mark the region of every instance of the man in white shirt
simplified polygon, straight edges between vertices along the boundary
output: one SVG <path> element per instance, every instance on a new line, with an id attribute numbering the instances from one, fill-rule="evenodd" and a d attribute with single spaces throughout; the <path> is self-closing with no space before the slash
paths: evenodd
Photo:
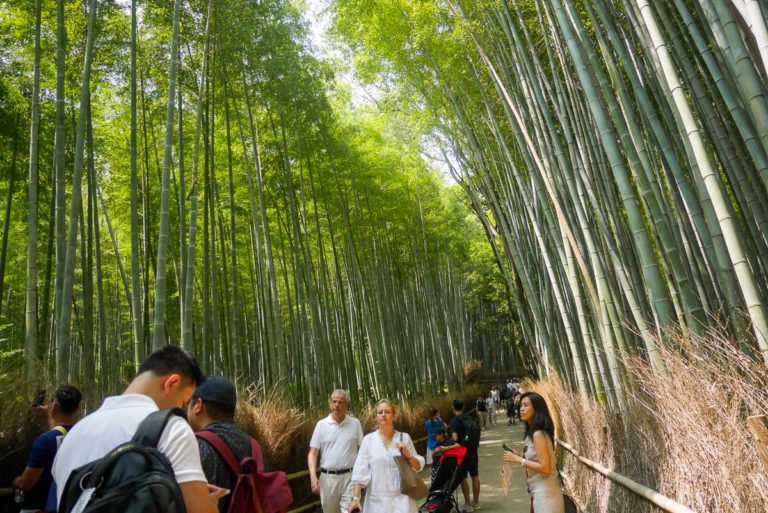
<path id="1" fill-rule="evenodd" d="M 320 494 L 323 513 L 348 513 L 348 507 L 352 499 L 354 487 L 351 481 L 351 474 L 359 447 L 363 439 L 363 431 L 359 420 L 347 414 L 350 400 L 347 392 L 341 389 L 333 390 L 330 401 L 331 413 L 316 424 L 310 443 L 308 462 L 312 491 Z M 317 473 L 318 453 L 320 457 L 320 473 L 319 480 Z"/>
<path id="2" fill-rule="evenodd" d="M 137 374 L 122 395 L 106 398 L 100 408 L 77 423 L 65 438 L 54 460 L 52 473 L 57 485 L 57 504 L 61 502 L 67 479 L 72 471 L 86 464 L 101 458 L 117 446 L 131 440 L 142 420 L 155 410 L 182 406 L 190 400 L 196 387 L 204 378 L 196 362 L 189 353 L 178 347 L 168 346 L 152 353 L 140 367 Z M 173 415 L 169 420 L 158 443 L 158 448 L 170 461 L 185 503 L 186 513 L 218 513 L 217 500 L 228 491 L 215 487 L 209 487 L 202 469 L 198 447 L 193 431 L 183 418 Z"/>

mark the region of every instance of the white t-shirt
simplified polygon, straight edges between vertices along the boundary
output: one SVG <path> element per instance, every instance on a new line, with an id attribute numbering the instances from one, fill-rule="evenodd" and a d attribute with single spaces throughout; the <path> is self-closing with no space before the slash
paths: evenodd
<path id="1" fill-rule="evenodd" d="M 106 398 L 100 408 L 77 423 L 66 436 L 57 453 L 52 468 L 52 473 L 57 485 L 57 505 L 60 503 L 68 477 L 73 470 L 104 456 L 115 447 L 131 440 L 141 421 L 151 413 L 158 410 L 158 406 L 150 397 L 139 394 L 127 394 Z M 197 481 L 208 482 L 202 469 L 197 441 L 189 424 L 183 418 L 173 415 L 169 420 L 158 442 L 158 448 L 170 461 L 178 483 Z"/>
<path id="2" fill-rule="evenodd" d="M 364 438 L 362 427 L 359 420 L 346 414 L 344 420 L 339 424 L 330 415 L 317 423 L 310 441 L 310 447 L 320 449 L 320 468 L 334 470 L 348 469 L 353 467 L 357 456 L 358 449 Z"/>

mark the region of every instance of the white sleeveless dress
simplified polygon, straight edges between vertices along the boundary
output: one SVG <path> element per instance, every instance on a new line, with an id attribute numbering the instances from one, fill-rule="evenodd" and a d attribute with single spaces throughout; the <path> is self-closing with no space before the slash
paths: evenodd
<path id="1" fill-rule="evenodd" d="M 528 490 L 532 498 L 532 503 L 533 513 L 564 513 L 564 505 L 562 492 L 559 480 L 558 471 L 556 465 L 549 477 L 546 477 L 542 474 L 528 470 L 526 470 Z M 525 451 L 524 456 L 526 460 L 539 462 L 539 457 L 534 447 L 532 439 L 529 437 L 525 439 Z M 549 436 L 546 436 L 547 443 L 550 454 L 550 461 L 555 465 L 555 459 L 554 448 Z"/>

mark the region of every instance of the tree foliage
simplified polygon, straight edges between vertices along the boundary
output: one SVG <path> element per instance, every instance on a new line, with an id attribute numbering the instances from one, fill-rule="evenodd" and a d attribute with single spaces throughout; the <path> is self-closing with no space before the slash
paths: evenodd
<path id="1" fill-rule="evenodd" d="M 224 373 L 243 383 L 280 384 L 302 402 L 322 401 L 330 388 L 345 386 L 361 399 L 384 395 L 407 397 L 461 385 L 463 362 L 481 356 L 490 367 L 509 368 L 520 365 L 507 289 L 463 196 L 422 158 L 419 131 L 408 118 L 394 119 L 370 107 L 354 105 L 335 78 L 333 66 L 310 53 L 307 28 L 294 3 L 283 0 L 205 2 L 136 1 L 137 31 L 132 39 L 131 2 L 100 0 L 87 7 L 75 0 L 42 0 L 37 202 L 29 205 L 37 214 L 34 266 L 24 266 L 28 215 L 23 176 L 28 154 L 17 152 L 15 182 L 11 179 L 11 147 L 29 145 L 33 80 L 35 13 L 28 1 L 0 1 L 0 32 L 4 41 L 0 65 L 0 195 L 16 189 L 5 234 L 16 249 L 8 258 L 2 349 L 24 348 L 24 297 L 34 297 L 39 342 L 25 348 L 30 373 L 82 382 L 103 394 L 118 389 L 144 354 L 165 342 L 189 346 L 208 372 Z M 64 73 L 59 83 L 62 165 L 55 164 L 57 6 L 64 8 Z M 93 38 L 86 44 L 88 16 L 94 14 Z M 56 245 L 69 233 L 68 255 Z M 24 268 L 34 274 L 30 296 Z M 177 47 L 172 33 L 177 18 L 179 34 Z M 92 50 L 91 68 L 82 68 Z"/>
<path id="2" fill-rule="evenodd" d="M 699 334 L 723 325 L 743 352 L 768 362 L 766 264 L 768 252 L 764 205 L 768 196 L 765 117 L 768 110 L 765 61 L 761 53 L 766 16 L 758 2 L 750 2 L 750 13 L 737 2 L 675 2 L 550 0 L 539 2 L 520 0 L 426 0 L 416 1 L 336 0 L 334 30 L 347 45 L 361 76 L 389 93 L 388 103 L 421 113 L 423 130 L 440 145 L 480 220 L 516 305 L 526 352 L 537 357 L 543 373 L 551 363 L 574 389 L 621 405 L 629 382 L 618 354 L 640 355 L 663 372 L 654 339 L 679 329 Z"/>

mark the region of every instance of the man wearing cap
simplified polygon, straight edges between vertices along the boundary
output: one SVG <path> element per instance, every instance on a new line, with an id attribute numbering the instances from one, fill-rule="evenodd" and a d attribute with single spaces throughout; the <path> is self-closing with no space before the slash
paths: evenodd
<path id="1" fill-rule="evenodd" d="M 208 376 L 202 384 L 197 387 L 187 407 L 188 421 L 195 432 L 209 431 L 220 437 L 230 449 L 238 462 L 252 455 L 251 437 L 247 434 L 234 422 L 237 400 L 236 388 L 229 380 L 220 376 Z M 198 436 L 197 439 L 203 471 L 209 483 L 232 491 L 237 481 L 237 477 L 210 444 Z M 219 511 L 223 513 L 228 511 L 231 495 L 226 495 L 219 500 Z"/>
<path id="2" fill-rule="evenodd" d="M 316 424 L 310 443 L 308 462 L 312 491 L 320 494 L 323 513 L 347 513 L 354 491 L 354 487 L 351 481 L 351 474 L 359 447 L 363 439 L 363 431 L 359 420 L 347 414 L 349 403 L 349 396 L 345 390 L 337 389 L 331 394 L 330 403 L 331 413 Z M 319 480 L 317 474 L 318 454 L 320 462 L 320 473 Z"/>

